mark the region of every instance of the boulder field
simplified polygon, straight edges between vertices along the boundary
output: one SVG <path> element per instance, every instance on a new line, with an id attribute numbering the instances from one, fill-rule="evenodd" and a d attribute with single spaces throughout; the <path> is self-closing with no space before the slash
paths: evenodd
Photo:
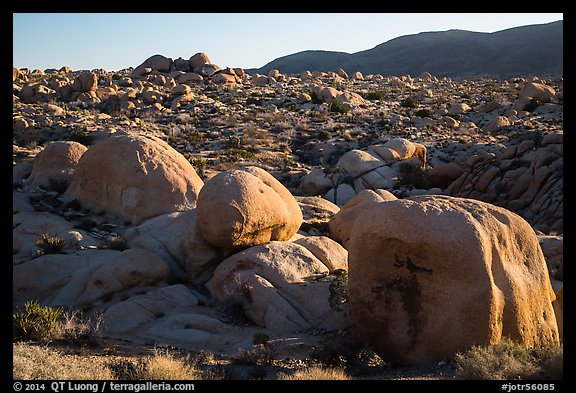
<path id="1" fill-rule="evenodd" d="M 419 77 L 310 72 L 290 76 L 273 69 L 266 75 L 248 75 L 243 69 L 216 66 L 203 52 L 186 59 L 154 55 L 135 68 L 110 73 L 103 70 L 73 72 L 66 68 L 45 73 L 14 69 L 13 166 L 13 309 L 30 300 L 103 315 L 101 336 L 150 345 L 171 345 L 191 350 L 238 356 L 240 350 L 252 350 L 255 334 L 265 334 L 283 355 L 308 357 L 327 334 L 353 331 L 389 365 L 435 364 L 475 345 L 492 345 L 507 337 L 529 347 L 559 345 L 563 339 L 563 80 L 513 79 L 499 82 L 481 79 L 454 81 L 424 73 Z"/>

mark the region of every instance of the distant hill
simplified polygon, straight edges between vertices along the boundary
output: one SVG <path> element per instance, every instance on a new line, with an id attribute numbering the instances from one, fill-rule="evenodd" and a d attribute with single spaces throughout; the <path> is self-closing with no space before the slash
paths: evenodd
<path id="1" fill-rule="evenodd" d="M 340 52 L 309 50 L 277 58 L 259 69 L 250 69 L 245 71 L 252 74 L 257 73 L 265 74 L 271 69 L 277 69 L 284 73 L 300 73 L 306 70 L 313 71 L 337 71 L 340 67 L 348 73 L 359 71 L 364 74 L 401 75 L 409 74 L 415 77 L 426 70 L 435 76 L 461 77 L 488 76 L 499 79 L 515 76 L 555 76 L 563 74 L 563 21 L 557 21 L 552 23 L 517 27 L 492 33 L 483 33 L 461 30 L 452 30 L 437 32 L 427 32 L 395 38 L 371 49 L 351 54 Z"/>

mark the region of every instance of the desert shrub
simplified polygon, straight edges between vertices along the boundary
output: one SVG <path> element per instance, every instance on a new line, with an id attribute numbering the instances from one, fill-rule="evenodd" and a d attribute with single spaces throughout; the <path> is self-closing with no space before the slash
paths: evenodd
<path id="1" fill-rule="evenodd" d="M 279 373 L 277 379 L 280 380 L 348 380 L 353 379 L 341 368 L 329 368 L 317 365 L 305 369 L 297 370 L 291 373 Z"/>
<path id="2" fill-rule="evenodd" d="M 418 106 L 418 102 L 415 98 L 411 97 L 409 97 L 401 101 L 400 105 L 405 108 L 415 108 Z"/>
<path id="3" fill-rule="evenodd" d="M 200 371 L 190 364 L 184 359 L 178 359 L 176 356 L 169 353 L 158 352 L 157 354 L 143 358 L 136 368 L 135 373 L 135 379 L 144 380 L 191 380 L 200 379 L 201 375 Z"/>
<path id="4" fill-rule="evenodd" d="M 198 369 L 201 374 L 201 379 L 206 380 L 221 380 L 226 378 L 226 374 L 224 370 L 218 365 L 217 359 L 215 354 L 207 351 L 202 350 L 198 352 L 186 355 L 189 362 L 194 368 Z"/>
<path id="5" fill-rule="evenodd" d="M 319 98 L 315 91 L 310 93 L 311 98 L 311 102 L 318 105 L 323 103 L 323 101 Z"/>
<path id="6" fill-rule="evenodd" d="M 322 141 L 328 140 L 328 139 L 332 138 L 332 134 L 330 131 L 324 130 L 320 130 L 318 133 L 318 139 Z"/>
<path id="7" fill-rule="evenodd" d="M 110 379 L 119 380 L 134 380 L 138 378 L 139 372 L 142 372 L 142 364 L 140 363 L 125 359 L 124 359 L 114 361 L 107 365 L 108 368 L 113 376 L 114 377 Z"/>
<path id="8" fill-rule="evenodd" d="M 539 99 L 535 98 L 531 98 L 530 102 L 524 106 L 523 110 L 525 111 L 532 112 L 538 107 L 542 105 L 542 103 Z"/>
<path id="9" fill-rule="evenodd" d="M 207 366 L 216 364 L 216 357 L 214 353 L 203 350 L 202 350 L 192 355 L 191 356 L 191 363 L 198 366 Z"/>
<path id="10" fill-rule="evenodd" d="M 228 149 L 227 154 L 229 157 L 239 159 L 239 158 L 246 159 L 253 159 L 256 157 L 255 153 L 241 148 L 230 148 L 232 149 Z"/>
<path id="11" fill-rule="evenodd" d="M 330 367 L 341 368 L 354 375 L 371 375 L 379 373 L 389 369 L 389 365 L 384 362 L 364 341 L 360 339 L 356 333 L 350 330 L 346 330 L 327 335 L 325 340 L 319 345 L 313 348 L 310 354 L 311 359 L 323 366 Z"/>
<path id="12" fill-rule="evenodd" d="M 68 181 L 64 179 L 52 178 L 51 176 L 48 180 L 48 185 L 50 190 L 58 192 L 60 194 L 64 193 L 67 189 L 69 185 Z"/>
<path id="13" fill-rule="evenodd" d="M 15 339 L 27 339 L 39 341 L 47 341 L 53 338 L 58 324 L 58 320 L 62 312 L 62 308 L 53 308 L 49 306 L 41 306 L 37 300 L 25 302 L 23 311 L 19 307 L 13 317 L 13 334 Z"/>
<path id="14" fill-rule="evenodd" d="M 385 100 L 386 98 L 386 94 L 384 90 L 372 90 L 365 93 L 361 96 L 365 99 L 374 101 L 375 100 Z"/>
<path id="15" fill-rule="evenodd" d="M 337 99 L 334 100 L 330 102 L 330 112 L 340 113 L 341 114 L 345 114 L 349 112 L 350 111 L 350 107 L 343 102 Z"/>
<path id="16" fill-rule="evenodd" d="M 43 255 L 50 254 L 55 254 L 62 253 L 63 248 L 65 243 L 63 239 L 57 236 L 53 236 L 48 234 L 42 234 L 38 240 L 37 239 L 37 243 L 41 248 L 41 252 Z"/>
<path id="17" fill-rule="evenodd" d="M 287 156 L 284 156 L 282 157 L 281 166 L 285 172 L 286 172 L 297 166 L 297 163 L 293 160 Z"/>
<path id="18" fill-rule="evenodd" d="M 190 162 L 194 168 L 201 171 L 206 169 L 207 167 L 207 159 L 203 157 L 199 157 L 195 158 L 192 158 L 191 157 Z"/>
<path id="19" fill-rule="evenodd" d="M 322 364 L 323 365 L 333 367 L 346 367 L 363 347 L 364 345 L 358 336 L 348 331 L 343 331 L 327 336 L 325 340 L 319 345 L 314 347 L 310 354 L 311 359 Z"/>
<path id="20" fill-rule="evenodd" d="M 253 334 L 253 345 L 268 345 L 270 342 L 270 337 L 264 333 L 258 332 L 257 332 Z"/>
<path id="21" fill-rule="evenodd" d="M 474 346 L 469 350 L 463 353 L 458 353 L 455 358 L 457 376 L 462 379 L 503 380 L 520 380 L 563 379 L 563 346 L 530 348 L 526 347 L 520 343 L 504 338 L 499 344 L 488 346 Z"/>
<path id="22" fill-rule="evenodd" d="M 259 98 L 252 97 L 248 97 L 246 100 L 246 105 L 250 105 L 261 106 L 263 105 L 263 99 Z"/>
<path id="23" fill-rule="evenodd" d="M 70 209 L 77 211 L 80 211 L 82 208 L 81 202 L 77 199 L 73 199 L 69 201 L 64 205 L 65 208 Z"/>
<path id="24" fill-rule="evenodd" d="M 205 141 L 205 133 L 197 130 L 196 130 L 189 132 L 186 139 L 189 143 L 194 144 L 201 143 Z"/>
<path id="25" fill-rule="evenodd" d="M 107 248 L 110 249 L 119 251 L 123 251 L 129 248 L 129 244 L 128 244 L 127 240 L 119 236 L 114 236 L 108 241 L 107 242 Z"/>
<path id="26" fill-rule="evenodd" d="M 398 185 L 413 189 L 428 189 L 428 181 L 425 172 L 421 171 L 420 169 L 409 163 L 401 163 L 399 169 Z"/>
<path id="27" fill-rule="evenodd" d="M 74 132 L 69 138 L 70 141 L 74 141 L 82 144 L 86 146 L 88 146 L 92 144 L 94 139 L 92 135 L 87 132 Z"/>
<path id="28" fill-rule="evenodd" d="M 238 362 L 242 364 L 259 365 L 269 365 L 273 364 L 277 351 L 273 343 L 269 339 L 265 340 L 263 336 L 258 337 L 258 341 L 263 343 L 254 344 L 252 349 L 248 350 L 240 349 L 240 354 L 238 358 Z"/>
<path id="29" fill-rule="evenodd" d="M 103 314 L 95 314 L 87 317 L 81 310 L 69 310 L 63 312 L 60 324 L 58 328 L 59 332 L 58 333 L 66 340 L 68 340 L 74 343 L 90 341 L 95 338 L 98 334 L 103 321 Z"/>
<path id="30" fill-rule="evenodd" d="M 431 118 L 432 116 L 432 111 L 428 109 L 422 109 L 415 112 L 415 114 L 416 116 L 424 118 Z"/>
<path id="31" fill-rule="evenodd" d="M 340 311 L 343 305 L 348 302 L 348 272 L 343 269 L 336 269 L 333 274 L 336 276 L 330 284 L 329 289 L 329 303 L 331 308 L 336 311 Z"/>
<path id="32" fill-rule="evenodd" d="M 291 112 L 297 112 L 301 109 L 299 104 L 295 103 L 288 103 L 283 105 L 285 109 Z"/>

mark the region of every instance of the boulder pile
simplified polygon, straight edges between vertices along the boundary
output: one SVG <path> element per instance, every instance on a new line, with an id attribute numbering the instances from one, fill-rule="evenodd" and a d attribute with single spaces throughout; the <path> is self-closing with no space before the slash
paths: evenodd
<path id="1" fill-rule="evenodd" d="M 535 141 L 527 140 L 502 150 L 496 154 L 490 153 L 470 156 L 465 165 L 462 174 L 445 189 L 446 194 L 480 200 L 504 207 L 521 215 L 536 229 L 545 232 L 563 232 L 563 134 L 547 134 Z"/>

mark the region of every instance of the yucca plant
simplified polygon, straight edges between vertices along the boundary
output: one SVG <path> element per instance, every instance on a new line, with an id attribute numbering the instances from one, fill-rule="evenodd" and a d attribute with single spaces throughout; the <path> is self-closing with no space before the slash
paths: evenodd
<path id="1" fill-rule="evenodd" d="M 57 236 L 53 236 L 48 234 L 42 234 L 36 243 L 41 247 L 42 254 L 46 255 L 47 254 L 56 254 L 61 253 L 63 248 L 65 244 L 63 239 Z"/>
<path id="2" fill-rule="evenodd" d="M 37 300 L 29 301 L 24 304 L 24 309 L 18 308 L 18 310 L 13 316 L 13 330 L 14 338 L 19 339 L 27 339 L 39 341 L 46 341 L 51 339 L 58 324 L 58 320 L 62 312 L 62 308 L 55 308 L 48 306 L 41 306 Z"/>

